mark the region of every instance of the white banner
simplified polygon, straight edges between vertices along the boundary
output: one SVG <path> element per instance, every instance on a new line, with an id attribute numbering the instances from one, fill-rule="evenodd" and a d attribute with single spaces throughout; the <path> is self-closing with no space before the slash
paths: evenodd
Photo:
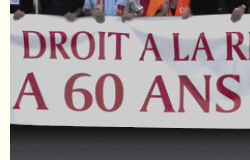
<path id="1" fill-rule="evenodd" d="M 250 128 L 250 20 L 250 15 L 244 15 L 241 21 L 237 23 L 231 23 L 229 15 L 209 16 L 198 16 L 187 19 L 162 17 L 154 18 L 136 18 L 123 24 L 119 17 L 106 17 L 105 23 L 99 24 L 91 17 L 78 19 L 72 23 L 66 21 L 63 17 L 35 15 L 26 15 L 22 20 L 18 21 L 11 20 L 11 51 L 10 55 L 11 61 L 11 124 L 38 125 L 89 126 L 134 127 L 187 128 Z"/>

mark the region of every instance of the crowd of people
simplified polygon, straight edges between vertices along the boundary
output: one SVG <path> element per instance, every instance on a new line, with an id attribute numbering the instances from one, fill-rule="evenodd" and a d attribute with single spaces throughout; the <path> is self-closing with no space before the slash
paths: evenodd
<path id="1" fill-rule="evenodd" d="M 64 16 L 68 21 L 74 21 L 77 17 L 86 16 L 93 16 L 98 23 L 103 23 L 105 20 L 105 16 L 121 16 L 122 20 L 124 21 L 132 19 L 133 17 L 144 16 L 180 16 L 184 19 L 188 18 L 193 15 L 225 14 L 231 14 L 231 19 L 234 23 L 240 20 L 244 13 L 250 13 L 250 0 L 10 0 L 10 12 L 14 14 L 13 18 L 17 20 L 21 18 L 26 14 L 35 12 L 35 5 L 39 14 L 43 14 L 58 15 Z"/>

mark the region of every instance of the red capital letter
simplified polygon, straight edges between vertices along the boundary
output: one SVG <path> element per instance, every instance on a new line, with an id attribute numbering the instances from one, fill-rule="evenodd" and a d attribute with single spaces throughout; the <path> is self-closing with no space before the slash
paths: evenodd
<path id="1" fill-rule="evenodd" d="M 41 33 L 34 31 L 23 31 L 24 45 L 24 58 L 37 58 L 41 57 L 44 53 L 46 48 L 46 42 L 44 37 Z M 29 33 L 32 33 L 37 35 L 40 41 L 40 51 L 37 56 L 30 56 L 29 49 Z"/>
<path id="2" fill-rule="evenodd" d="M 116 55 L 115 60 L 121 60 L 121 36 L 123 36 L 123 35 L 127 37 L 128 38 L 129 38 L 129 34 L 127 33 L 120 33 L 110 32 L 109 34 L 108 32 L 108 37 L 113 36 L 111 35 L 116 35 Z"/>
<path id="3" fill-rule="evenodd" d="M 186 87 L 198 103 L 204 112 L 208 113 L 209 111 L 210 93 L 210 86 L 209 84 L 211 76 L 210 75 L 206 75 L 205 77 L 204 75 L 206 86 L 205 85 L 206 98 L 204 99 L 192 83 L 187 76 L 179 76 L 180 82 L 180 107 L 178 112 L 185 112 L 184 107 L 184 86 Z"/>
<path id="4" fill-rule="evenodd" d="M 174 61 L 188 61 L 189 57 L 190 56 L 186 56 L 186 57 L 182 59 L 180 58 L 179 47 L 179 33 L 173 33 L 174 39 L 174 53 L 175 57 L 174 55 Z"/>
<path id="5" fill-rule="evenodd" d="M 50 33 L 51 49 L 51 57 L 49 58 L 54 59 L 58 58 L 56 56 L 56 47 L 58 48 L 64 59 L 70 59 L 70 58 L 67 54 L 63 47 L 61 46 L 66 42 L 67 38 L 66 34 L 63 32 L 59 32 L 61 31 L 54 32 L 50 31 L 49 33 Z M 57 44 L 56 43 L 55 34 L 57 33 L 61 35 L 61 42 Z"/>
<path id="6" fill-rule="evenodd" d="M 83 31 L 81 32 L 77 32 L 73 37 L 71 43 L 72 52 L 75 57 L 81 60 L 85 60 L 89 58 L 93 55 L 95 48 L 95 42 L 93 37 L 89 32 L 85 32 Z M 81 57 L 78 55 L 77 46 L 77 40 L 79 35 L 82 34 L 82 33 L 87 35 L 88 39 L 89 39 L 89 43 L 90 47 L 89 48 L 89 52 L 87 56 L 88 57 Z"/>
<path id="7" fill-rule="evenodd" d="M 155 42 L 153 37 L 152 33 L 149 33 L 147 38 L 146 42 L 141 58 L 138 60 L 143 61 L 144 61 L 144 56 L 146 52 L 146 51 L 150 50 L 148 51 L 152 50 L 154 52 L 156 59 L 154 60 L 158 61 L 162 61 L 162 60 L 159 53 Z M 149 41 L 152 47 L 150 48 L 148 48 L 148 45 Z"/>
<path id="8" fill-rule="evenodd" d="M 213 61 L 214 59 L 211 52 L 205 36 L 204 32 L 202 32 L 199 37 L 194 53 L 193 58 L 192 56 L 192 61 L 196 61 L 197 52 L 200 50 L 204 50 L 206 52 L 207 56 L 207 60 L 209 61 Z M 199 47 L 200 41 L 202 41 L 204 47 Z"/>
<path id="9" fill-rule="evenodd" d="M 240 96 L 235 93 L 227 88 L 225 87 L 223 83 L 225 79 L 230 78 L 231 78 L 237 81 L 238 82 L 240 82 L 240 78 L 239 75 L 226 75 L 224 76 L 223 76 L 219 79 L 217 83 L 217 87 L 220 93 L 221 93 L 225 96 L 232 100 L 234 103 L 234 108 L 230 110 L 225 110 L 217 104 L 216 105 L 216 111 L 224 113 L 229 113 L 234 112 L 239 109 L 241 104 L 241 100 Z"/>
<path id="10" fill-rule="evenodd" d="M 233 60 L 232 51 L 233 53 L 232 49 L 234 49 L 242 61 L 243 60 L 247 60 L 247 59 L 244 55 L 242 51 L 240 50 L 239 46 L 243 43 L 244 37 L 242 33 L 238 32 L 226 32 L 227 38 L 227 59 L 225 60 Z M 236 34 L 238 36 L 238 40 L 237 44 L 233 44 L 235 45 L 231 44 L 233 43 L 232 40 L 232 34 Z"/>
<path id="11" fill-rule="evenodd" d="M 175 112 L 172 106 L 171 102 L 169 98 L 168 93 L 166 89 L 165 85 L 161 76 L 157 76 L 154 81 L 150 90 L 145 101 L 141 110 L 139 111 L 143 112 L 147 112 L 147 106 L 149 102 L 150 98 L 162 98 L 165 108 L 165 111 L 163 112 Z M 157 84 L 158 87 L 161 94 L 159 95 L 152 95 L 154 89 L 156 84 Z"/>
<path id="12" fill-rule="evenodd" d="M 26 78 L 25 80 L 22 88 L 16 103 L 14 107 L 12 108 L 15 109 L 20 109 L 20 103 L 23 96 L 26 95 L 34 96 L 38 105 L 38 110 L 48 110 L 48 108 L 46 106 L 41 93 L 40 91 L 34 75 L 33 73 L 29 73 Z M 28 82 L 29 81 L 31 87 L 33 92 L 27 93 L 24 92 L 27 84 Z"/>
<path id="13" fill-rule="evenodd" d="M 105 32 L 99 32 L 99 40 L 100 38 L 99 49 L 100 51 L 99 58 L 97 59 L 101 60 L 105 60 Z"/>

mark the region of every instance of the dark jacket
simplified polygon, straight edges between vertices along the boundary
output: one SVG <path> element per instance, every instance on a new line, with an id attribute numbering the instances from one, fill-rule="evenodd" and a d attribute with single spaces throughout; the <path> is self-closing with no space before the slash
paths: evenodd
<path id="1" fill-rule="evenodd" d="M 225 10 L 226 8 L 227 13 L 232 13 L 233 9 L 237 7 L 238 7 L 243 4 L 244 4 L 247 8 L 249 4 L 249 0 L 224 0 L 225 6 Z"/>
<path id="2" fill-rule="evenodd" d="M 191 0 L 190 3 L 191 12 L 195 15 L 202 15 L 213 14 L 217 14 L 220 7 L 217 1 L 218 0 Z"/>
<path id="3" fill-rule="evenodd" d="M 83 7 L 84 3 L 84 0 L 40 0 L 41 10 L 42 14 L 62 15 L 63 15 L 67 13 L 67 12 L 71 12 L 71 13 L 75 12 L 76 9 L 80 7 L 80 8 Z"/>
<path id="4" fill-rule="evenodd" d="M 14 13 L 15 11 L 19 9 L 20 10 L 24 11 L 26 13 L 34 13 L 34 11 L 33 0 L 20 0 L 20 5 L 10 5 L 10 13 Z"/>
<path id="5" fill-rule="evenodd" d="M 238 7 L 243 4 L 247 6 L 245 7 L 248 7 L 249 3 L 250 0 L 191 0 L 190 4 L 191 10 L 194 15 L 202 15 L 211 14 L 228 13 L 232 13 L 233 9 L 237 7 Z"/>

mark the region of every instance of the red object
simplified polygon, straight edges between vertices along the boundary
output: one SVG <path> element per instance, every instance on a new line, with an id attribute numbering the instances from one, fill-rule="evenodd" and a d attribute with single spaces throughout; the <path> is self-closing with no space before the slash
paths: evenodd
<path id="1" fill-rule="evenodd" d="M 122 16 L 123 15 L 124 9 L 125 7 L 122 5 L 118 5 L 117 8 L 117 16 Z"/>
<path id="2" fill-rule="evenodd" d="M 142 5 L 144 9 L 143 10 L 143 16 L 146 16 L 147 11 L 149 4 L 150 0 L 140 0 L 140 4 Z"/>

